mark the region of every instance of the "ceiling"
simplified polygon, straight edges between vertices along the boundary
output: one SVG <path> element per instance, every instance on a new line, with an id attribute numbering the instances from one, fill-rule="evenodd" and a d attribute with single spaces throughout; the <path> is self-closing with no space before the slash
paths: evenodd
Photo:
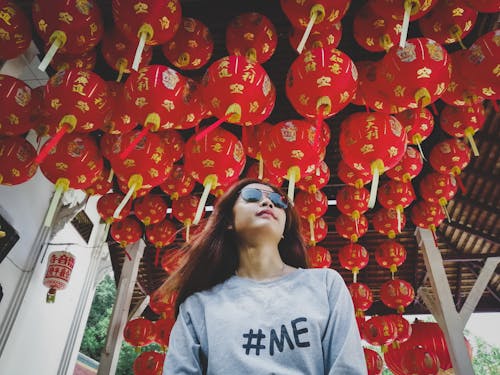
<path id="1" fill-rule="evenodd" d="M 451 220 L 443 222 L 437 229 L 438 246 L 442 254 L 452 293 L 457 307 L 461 306 L 470 291 L 487 256 L 500 256 L 499 228 L 500 196 L 500 151 L 499 117 L 490 104 L 485 104 L 487 116 L 485 127 L 474 136 L 480 152 L 480 157 L 474 157 L 461 176 L 468 193 L 458 192 L 457 196 L 449 203 L 448 208 Z M 231 19 L 241 13 L 253 11 L 266 15 L 273 23 L 278 33 L 278 47 L 272 58 L 263 65 L 277 89 L 276 106 L 268 120 L 272 123 L 299 117 L 284 94 L 284 83 L 288 68 L 298 54 L 289 46 L 288 37 L 291 27 L 280 7 L 279 1 L 259 0 L 246 1 L 222 0 L 181 0 L 183 15 L 199 19 L 209 27 L 214 40 L 214 52 L 210 63 L 225 56 L 225 29 Z M 373 291 L 376 301 L 367 314 L 379 314 L 391 311 L 379 301 L 380 285 L 391 277 L 389 271 L 378 266 L 373 256 L 374 248 L 388 237 L 378 234 L 370 224 L 368 233 L 358 241 L 371 253 L 368 266 L 359 273 L 358 281 L 368 284 Z M 426 271 L 421 251 L 418 247 L 414 235 L 415 227 L 409 219 L 402 232 L 395 238 L 407 248 L 408 256 L 406 261 L 398 270 L 397 275 L 411 283 L 416 290 L 426 279 Z M 328 146 L 325 160 L 331 170 L 331 179 L 323 190 L 330 199 L 335 199 L 338 189 L 344 185 L 335 172 L 340 156 L 338 144 L 339 124 L 348 114 L 366 109 L 351 104 L 335 116 L 327 120 L 332 133 L 332 140 Z M 155 249 L 148 247 L 141 262 L 131 310 L 147 295 L 161 285 L 167 275 L 160 267 L 154 264 Z M 383 54 L 365 51 L 357 45 L 352 36 L 352 22 L 354 13 L 365 1 L 353 1 L 347 15 L 342 19 L 343 35 L 338 48 L 349 55 L 354 61 L 382 59 Z M 338 270 L 348 283 L 352 282 L 352 274 L 340 267 L 336 250 L 348 243 L 335 232 L 334 222 L 339 213 L 335 206 L 330 206 L 324 218 L 329 226 L 327 238 L 319 244 L 330 250 L 333 259 L 332 268 Z M 500 275 L 498 268 L 483 294 L 476 311 L 500 311 Z M 475 26 L 463 43 L 468 47 L 479 36 L 496 27 L 497 14 L 480 14 Z M 121 266 L 125 258 L 118 246 L 110 238 L 110 252 L 116 279 L 119 279 Z M 447 137 L 437 125 L 432 134 L 423 144 L 424 154 L 428 154 L 433 145 Z M 106 65 L 99 53 L 95 71 L 106 80 L 114 80 L 117 74 Z M 106 27 L 112 27 L 111 0 L 97 1 L 104 11 Z M 425 305 L 419 299 L 405 311 L 409 313 L 428 313 Z M 157 46 L 152 63 L 169 65 Z M 409 37 L 421 36 L 414 21 L 410 24 Z M 432 170 L 426 162 L 423 171 L 413 182 L 416 188 L 422 176 Z M 205 68 L 198 71 L 182 73 L 193 78 L 202 78 Z M 239 134 L 237 126 L 225 124 L 226 128 Z M 180 246 L 183 240 L 180 234 L 173 247 Z M 449 52 L 457 50 L 459 46 L 446 46 Z M 193 131 L 183 131 L 183 136 L 187 139 Z M 201 194 L 202 188 L 199 184 L 194 193 Z M 370 222 L 373 214 L 372 209 L 366 215 Z M 438 100 L 436 107 L 438 111 L 444 106 Z M 22 3 L 27 10 L 31 2 L 27 1 Z M 144 314 L 155 317 L 148 308 Z M 168 251 L 170 247 L 161 251 Z"/>

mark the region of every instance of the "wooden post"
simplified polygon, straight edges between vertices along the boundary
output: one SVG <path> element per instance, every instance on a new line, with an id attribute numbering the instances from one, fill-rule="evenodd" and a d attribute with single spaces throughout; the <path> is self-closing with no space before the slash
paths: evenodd
<path id="1" fill-rule="evenodd" d="M 128 318 L 129 309 L 137 276 L 140 261 L 143 255 L 145 243 L 141 240 L 128 246 L 127 250 L 133 259 L 129 260 L 125 259 L 122 267 L 120 280 L 118 285 L 117 296 L 113 309 L 109 327 L 105 346 L 102 351 L 100 363 L 97 375 L 114 375 L 116 370 L 119 355 L 123 338 L 123 330 Z"/>

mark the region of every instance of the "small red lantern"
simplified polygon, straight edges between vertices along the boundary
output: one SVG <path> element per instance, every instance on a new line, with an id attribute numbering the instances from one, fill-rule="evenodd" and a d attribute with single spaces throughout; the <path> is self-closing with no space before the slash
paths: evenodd
<path id="1" fill-rule="evenodd" d="M 164 270 L 169 274 L 173 273 L 181 266 L 185 252 L 180 249 L 170 249 L 165 252 L 161 260 L 161 265 Z"/>
<path id="2" fill-rule="evenodd" d="M 361 215 L 357 221 L 349 216 L 340 214 L 335 221 L 335 226 L 336 230 L 341 237 L 348 239 L 352 242 L 357 242 L 359 238 L 363 236 L 367 232 L 368 228 L 368 221 L 364 215 Z"/>
<path id="3" fill-rule="evenodd" d="M 138 198 L 134 201 L 134 213 L 139 220 L 146 226 L 159 223 L 166 217 L 168 207 L 164 199 L 160 195 L 150 194 L 145 195 L 145 196 Z"/>
<path id="4" fill-rule="evenodd" d="M 0 74 L 0 94 L 2 98 L 2 113 L 0 116 L 0 135 L 7 136 L 20 135 L 28 132 L 33 126 L 30 120 L 32 101 L 32 90 L 23 81 L 7 75 Z"/>
<path id="5" fill-rule="evenodd" d="M 440 363 L 437 354 L 432 351 L 426 349 L 421 347 L 414 347 L 404 352 L 401 361 L 402 366 L 406 374 L 425 375 L 437 375 L 440 370 Z"/>
<path id="6" fill-rule="evenodd" d="M 188 195 L 192 192 L 194 188 L 196 183 L 194 179 L 186 172 L 184 166 L 178 164 L 174 166 L 172 172 L 169 178 L 163 183 L 159 186 L 161 190 L 165 193 L 169 195 L 171 200 L 174 201 L 180 198 Z"/>
<path id="7" fill-rule="evenodd" d="M 253 12 L 239 15 L 231 20 L 226 30 L 226 47 L 230 55 L 245 56 L 249 61 L 263 64 L 272 57 L 276 48 L 278 39 L 278 35 L 274 26 L 266 16 Z"/>
<path id="8" fill-rule="evenodd" d="M 311 246 L 315 246 L 319 242 L 323 241 L 326 237 L 328 232 L 328 226 L 323 218 L 320 217 L 314 221 L 313 227 L 313 231 L 311 233 L 309 222 L 305 219 L 301 219 L 302 223 L 301 228 L 301 233 L 304 240 L 307 244 Z"/>
<path id="9" fill-rule="evenodd" d="M 364 316 L 364 312 L 368 310 L 372 306 L 373 302 L 373 294 L 370 288 L 366 284 L 355 282 L 348 285 L 348 288 L 352 298 L 357 317 Z"/>
<path id="10" fill-rule="evenodd" d="M 380 233 L 386 235 L 391 239 L 395 238 L 397 234 L 401 233 L 402 230 L 406 224 L 406 218 L 404 213 L 400 213 L 395 209 L 391 208 L 389 209 L 381 208 L 375 212 L 373 216 L 372 222 L 375 230 Z"/>
<path id="11" fill-rule="evenodd" d="M 417 109 L 409 109 L 395 115 L 402 125 L 407 133 L 408 143 L 418 146 L 422 156 L 423 156 L 423 152 L 421 148 L 421 143 L 430 136 L 434 128 L 434 118 L 431 112 L 426 108 L 419 108 Z"/>
<path id="12" fill-rule="evenodd" d="M 153 351 L 147 351 L 141 353 L 135 360 L 133 366 L 134 375 L 162 375 L 163 369 L 166 354 Z"/>
<path id="13" fill-rule="evenodd" d="M 145 234 L 146 238 L 156 249 L 155 262 L 154 261 L 155 267 L 158 263 L 160 248 L 165 247 L 174 242 L 178 230 L 174 222 L 166 219 L 158 223 L 147 226 L 145 230 Z"/>
<path id="14" fill-rule="evenodd" d="M 296 194 L 295 198 L 294 203 L 295 208 L 300 217 L 308 220 L 309 224 L 309 230 L 311 234 L 311 241 L 314 237 L 314 223 L 316 219 L 324 215 L 328 208 L 328 199 L 326 195 L 321 190 L 318 190 L 314 193 L 309 193 L 304 191 L 300 191 Z"/>
<path id="15" fill-rule="evenodd" d="M 186 242 L 189 242 L 190 233 L 190 229 L 195 219 L 198 207 L 200 203 L 200 199 L 196 196 L 192 195 L 185 195 L 187 196 L 180 197 L 176 200 L 172 202 L 172 215 L 186 227 Z M 204 212 L 203 210 L 202 215 L 203 217 Z"/>
<path id="16" fill-rule="evenodd" d="M 332 260 L 330 253 L 327 249 L 321 246 L 312 246 L 307 249 L 307 255 L 310 266 L 314 268 L 330 268 Z"/>
<path id="17" fill-rule="evenodd" d="M 110 234 L 113 239 L 123 248 L 138 241 L 142 237 L 143 229 L 141 225 L 135 217 L 129 216 L 118 222 L 114 222 L 111 226 Z M 130 255 L 126 253 L 127 257 L 131 259 Z"/>
<path id="18" fill-rule="evenodd" d="M 6 61 L 21 55 L 27 50 L 30 45 L 32 39 L 31 26 L 29 19 L 15 2 L 2 0 L 1 6 L 2 16 L 0 19 L 0 30 L 2 31 L 0 37 L 0 60 Z"/>
<path id="19" fill-rule="evenodd" d="M 413 288 L 410 283 L 400 279 L 392 279 L 382 284 L 380 291 L 380 297 L 383 303 L 387 306 L 391 308 L 396 309 L 399 314 L 403 313 L 405 308 L 409 306 L 414 301 L 415 297 L 415 292 Z"/>
<path id="20" fill-rule="evenodd" d="M 175 303 L 178 293 L 174 291 L 167 295 L 163 295 L 161 288 L 151 293 L 150 296 L 149 306 L 153 312 L 164 317 L 173 315 L 175 310 Z"/>
<path id="21" fill-rule="evenodd" d="M 0 165 L 0 185 L 16 185 L 27 181 L 33 177 L 36 172 L 38 165 L 34 162 L 36 155 L 36 150 L 27 140 L 19 136 L 15 136 L 11 137 L 0 137 L 0 158 L 2 162 Z"/>
<path id="22" fill-rule="evenodd" d="M 373 112 L 375 113 L 355 113 L 346 118 L 342 123 L 339 142 L 342 157 L 349 167 L 360 170 L 370 171 L 373 176 L 373 180 L 370 193 L 369 208 L 373 208 L 375 204 L 379 177 L 385 170 L 393 167 L 403 158 L 406 147 L 407 136 L 401 124 L 395 117 L 381 113 Z"/>
<path id="23" fill-rule="evenodd" d="M 421 171 L 423 167 L 423 160 L 421 154 L 414 147 L 408 146 L 403 157 L 400 162 L 386 172 L 387 176 L 391 179 L 396 181 L 409 182 L 418 175 Z"/>
<path id="24" fill-rule="evenodd" d="M 366 321 L 363 327 L 363 338 L 370 344 L 376 346 L 382 346 L 382 352 L 387 351 L 387 346 L 394 341 L 397 337 L 397 329 L 395 323 L 389 317 L 385 316 L 373 316 Z"/>
<path id="25" fill-rule="evenodd" d="M 132 208 L 132 201 L 128 201 L 127 203 L 121 211 L 116 217 L 113 216 L 116 209 L 125 196 L 119 193 L 110 192 L 102 196 L 98 199 L 96 207 L 99 214 L 103 221 L 105 221 L 108 225 L 114 221 L 120 221 L 129 215 Z"/>
<path id="26" fill-rule="evenodd" d="M 375 250 L 375 258 L 377 263 L 382 267 L 389 269 L 392 274 L 393 274 L 397 271 L 397 267 L 401 266 L 405 261 L 407 256 L 407 252 L 404 246 L 400 243 L 396 241 L 392 240 L 387 240 L 380 243 Z"/>
<path id="27" fill-rule="evenodd" d="M 348 185 L 353 186 L 357 188 L 361 188 L 372 180 L 371 173 L 368 171 L 353 169 L 349 167 L 345 161 L 340 160 L 337 167 L 337 175 L 342 181 Z"/>
<path id="28" fill-rule="evenodd" d="M 445 215 L 439 205 L 434 203 L 430 203 L 423 201 L 418 201 L 411 209 L 411 219 L 413 223 L 417 226 L 422 228 L 429 229 L 435 234 L 436 229 L 444 219 Z"/>
<path id="29" fill-rule="evenodd" d="M 322 160 L 317 168 L 312 172 L 306 175 L 297 183 L 297 187 L 302 190 L 310 193 L 314 193 L 327 185 L 330 179 L 330 169 L 326 163 L 326 162 Z"/>
<path id="30" fill-rule="evenodd" d="M 392 180 L 389 180 L 380 187 L 380 191 L 378 195 L 378 201 L 385 209 L 395 209 L 397 214 L 398 226 L 398 233 L 401 232 L 402 224 L 402 216 L 405 208 L 409 206 L 415 199 L 415 194 L 411 182 L 404 182 Z"/>
<path id="31" fill-rule="evenodd" d="M 131 345 L 135 347 L 140 347 L 145 346 L 152 343 L 154 339 L 154 326 L 153 322 L 147 319 L 140 317 L 128 321 L 125 326 L 123 332 L 124 340 Z"/>
<path id="32" fill-rule="evenodd" d="M 165 317 L 158 320 L 154 322 L 154 331 L 155 337 L 154 341 L 160 345 L 164 348 L 168 347 L 170 335 L 175 321 L 173 314 L 169 315 L 171 316 L 166 315 Z"/>
<path id="33" fill-rule="evenodd" d="M 410 322 L 401 315 L 399 314 L 390 314 L 389 317 L 393 320 L 396 325 L 397 329 L 397 337 L 392 346 L 398 348 L 400 344 L 406 342 L 411 336 L 412 332 L 412 328 Z"/>
<path id="34" fill-rule="evenodd" d="M 446 207 L 449 200 L 453 199 L 456 194 L 458 189 L 455 177 L 452 175 L 446 175 L 435 172 L 432 172 L 425 176 L 420 183 L 420 194 L 425 201 L 430 203 L 439 204 L 449 219 L 449 216 Z"/>
<path id="35" fill-rule="evenodd" d="M 383 367 L 383 361 L 380 355 L 375 351 L 367 348 L 363 348 L 366 363 L 368 372 L 368 375 L 379 375 L 382 373 Z"/>
<path id="36" fill-rule="evenodd" d="M 365 213 L 368 209 L 369 192 L 365 187 L 357 188 L 353 186 L 346 185 L 340 188 L 336 196 L 337 203 L 337 207 L 341 213 L 349 216 L 355 220 L 359 219 L 361 215 Z"/>
<path id="37" fill-rule="evenodd" d="M 369 259 L 369 254 L 365 247 L 356 243 L 351 243 L 344 246 L 339 250 L 338 255 L 339 261 L 342 267 L 348 270 L 351 270 L 353 274 L 353 279 L 355 283 L 357 280 L 357 275 L 359 271 L 367 266 Z"/>
<path id="38" fill-rule="evenodd" d="M 46 298 L 46 303 L 54 303 L 57 290 L 65 289 L 69 281 L 75 261 L 74 255 L 66 251 L 56 251 L 49 254 L 47 267 L 43 282 L 43 285 L 49 288 Z"/>
<path id="39" fill-rule="evenodd" d="M 212 56 L 214 45 L 210 32 L 206 25 L 196 19 L 188 17 L 183 17 L 179 28 L 172 39 L 166 43 L 162 45 L 162 51 L 164 55 L 171 64 L 180 69 L 187 70 L 192 70 L 201 68 L 209 61 Z"/>

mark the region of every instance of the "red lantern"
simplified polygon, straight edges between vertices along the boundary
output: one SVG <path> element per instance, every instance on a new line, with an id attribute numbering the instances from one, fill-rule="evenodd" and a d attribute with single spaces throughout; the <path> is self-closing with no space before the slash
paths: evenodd
<path id="1" fill-rule="evenodd" d="M 372 306 L 373 302 L 373 294 L 370 288 L 366 284 L 355 282 L 348 285 L 348 288 L 352 298 L 357 317 L 364 316 L 364 312 L 368 310 Z"/>
<path id="2" fill-rule="evenodd" d="M 413 187 L 410 182 L 404 182 L 392 180 L 389 180 L 380 187 L 380 191 L 378 195 L 378 201 L 385 209 L 395 209 L 397 214 L 398 226 L 398 232 L 401 232 L 402 224 L 402 216 L 405 208 L 409 206 L 416 198 Z"/>
<path id="3" fill-rule="evenodd" d="M 147 319 L 140 317 L 128 321 L 124 327 L 123 336 L 125 341 L 131 345 L 136 347 L 140 347 L 148 345 L 152 343 L 155 337 L 154 332 L 154 326 L 153 322 Z"/>
<path id="4" fill-rule="evenodd" d="M 342 181 L 348 185 L 353 186 L 357 188 L 361 188 L 362 187 L 372 180 L 371 173 L 367 171 L 354 169 L 350 168 L 343 160 L 340 160 L 337 167 L 337 175 Z"/>
<path id="5" fill-rule="evenodd" d="M 424 36 L 433 40 L 441 44 L 451 44 L 456 42 L 460 43 L 463 49 L 466 49 L 462 41 L 472 30 L 476 22 L 478 12 L 468 6 L 464 0 L 452 0 L 454 1 L 437 2 L 436 6 L 425 16 L 419 19 L 418 24 L 421 31 Z"/>
<path id="6" fill-rule="evenodd" d="M 448 216 L 446 208 L 449 200 L 453 199 L 458 189 L 455 177 L 452 175 L 444 175 L 436 172 L 432 172 L 423 178 L 420 183 L 420 194 L 424 200 L 430 203 L 439 204 L 442 208 L 445 214 Z"/>
<path id="7" fill-rule="evenodd" d="M 415 347 L 406 351 L 403 355 L 401 359 L 401 363 L 403 368 L 407 374 L 424 375 L 437 375 L 440 370 L 440 364 L 439 359 L 435 353 L 431 351 L 421 347 Z"/>
<path id="8" fill-rule="evenodd" d="M 349 216 L 341 214 L 335 221 L 335 226 L 336 230 L 341 237 L 348 239 L 352 242 L 357 242 L 359 238 L 363 236 L 367 232 L 368 226 L 368 221 L 364 215 L 361 215 L 357 221 Z"/>
<path id="9" fill-rule="evenodd" d="M 182 135 L 178 131 L 171 129 L 165 130 L 158 132 L 158 135 L 164 144 L 165 149 L 168 150 L 166 157 L 175 162 L 179 160 L 183 157 L 184 147 L 184 141 Z"/>
<path id="10" fill-rule="evenodd" d="M 410 283 L 400 279 L 392 279 L 382 284 L 380 291 L 380 297 L 383 303 L 387 306 L 391 308 L 396 309 L 399 314 L 403 313 L 405 308 L 409 306 L 414 301 L 415 297 L 415 291 Z"/>
<path id="11" fill-rule="evenodd" d="M 97 58 L 97 52 L 95 48 L 84 53 L 76 55 L 72 54 L 67 54 L 57 53 L 52 59 L 50 65 L 55 71 L 64 70 L 77 69 L 90 71 L 94 69 L 96 64 Z"/>
<path id="12" fill-rule="evenodd" d="M 486 120 L 483 105 L 471 106 L 461 106 L 461 107 L 446 105 L 441 112 L 440 117 L 440 126 L 446 133 L 453 137 L 461 138 L 466 137 L 475 156 L 479 156 L 479 152 L 473 137 L 476 131 L 480 129 L 484 124 Z"/>
<path id="13" fill-rule="evenodd" d="M 189 236 L 190 228 L 195 220 L 197 209 L 200 203 L 200 199 L 196 196 L 192 195 L 188 195 L 186 196 L 180 197 L 172 202 L 172 215 L 183 224 L 186 228 L 186 242 L 189 242 Z M 202 215 L 203 217 L 204 212 L 203 210 Z"/>
<path id="14" fill-rule="evenodd" d="M 123 134 L 132 131 L 137 125 L 136 120 L 132 117 L 130 108 L 126 108 L 124 91 L 125 85 L 117 82 L 109 81 L 108 83 L 108 92 L 111 105 L 110 113 L 109 117 L 102 128 L 106 133 L 115 134 Z"/>
<path id="15" fill-rule="evenodd" d="M 257 163 L 254 163 L 250 165 L 247 170 L 246 176 L 247 178 L 260 179 L 262 182 L 276 186 L 282 186 L 283 182 L 283 177 L 273 174 L 263 168 L 262 167 L 262 172 L 260 172 L 260 168 L 261 162 Z M 262 173 L 262 177 L 259 177 L 261 173 Z"/>
<path id="16" fill-rule="evenodd" d="M 252 12 L 239 15 L 231 20 L 226 30 L 226 47 L 230 55 L 244 56 L 250 61 L 262 64 L 271 58 L 277 46 L 278 36 L 275 27 L 268 18 L 258 13 Z"/>
<path id="17" fill-rule="evenodd" d="M 375 351 L 367 348 L 363 348 L 366 363 L 368 372 L 368 375 L 379 375 L 382 373 L 383 367 L 383 361 L 379 354 Z"/>
<path id="18" fill-rule="evenodd" d="M 366 321 L 363 327 L 363 337 L 366 341 L 372 345 L 377 346 L 381 346 L 384 353 L 387 350 L 387 346 L 394 341 L 397 337 L 397 329 L 395 324 L 391 319 L 386 316 L 373 316 Z"/>
<path id="19" fill-rule="evenodd" d="M 312 31 L 308 38 L 304 46 L 307 50 L 315 48 L 337 48 L 341 40 L 342 36 L 342 26 L 341 22 L 335 22 L 320 31 Z M 304 34 L 304 30 L 292 28 L 289 37 L 289 42 L 292 48 L 297 51 L 302 38 Z"/>
<path id="20" fill-rule="evenodd" d="M 0 29 L 2 30 L 2 34 L 0 38 L 0 60 L 6 61 L 21 55 L 27 50 L 30 45 L 32 38 L 31 25 L 29 20 L 18 5 L 15 2 L 3 0 L 0 5 L 2 13 L 2 17 L 0 19 Z"/>
<path id="21" fill-rule="evenodd" d="M 375 251 L 375 258 L 377 263 L 382 267 L 389 269 L 392 274 L 393 274 L 397 271 L 397 267 L 401 266 L 405 261 L 407 256 L 407 252 L 404 246 L 400 243 L 396 241 L 392 240 L 387 240 L 380 243 L 377 247 Z"/>
<path id="22" fill-rule="evenodd" d="M 176 0 L 143 0 L 139 3 L 134 3 L 122 0 L 113 0 L 112 5 L 113 17 L 115 22 L 115 26 L 130 40 L 134 42 L 138 42 L 138 45 L 132 66 L 132 70 L 138 70 L 140 59 L 145 45 L 153 46 L 165 43 L 173 38 L 179 27 L 181 20 L 181 10 L 180 1 Z"/>
<path id="23" fill-rule="evenodd" d="M 154 341 L 160 345 L 164 348 L 168 346 L 169 342 L 170 335 L 175 321 L 173 314 L 169 315 L 154 322 L 154 331 L 155 337 Z"/>
<path id="24" fill-rule="evenodd" d="M 178 294 L 176 291 L 172 292 L 166 296 L 162 294 L 162 290 L 157 288 L 150 296 L 149 306 L 152 311 L 159 315 L 165 316 L 173 316 L 175 309 L 175 302 Z"/>
<path id="25" fill-rule="evenodd" d="M 162 268 L 169 274 L 173 273 L 181 266 L 185 252 L 180 249 L 170 249 L 165 252 L 162 258 L 161 263 Z"/>
<path id="26" fill-rule="evenodd" d="M 138 241 L 142 237 L 143 229 L 140 223 L 133 216 L 129 216 L 118 222 L 114 222 L 111 226 L 110 234 L 113 239 L 123 248 Z M 129 259 L 131 259 L 130 255 L 126 254 Z"/>
<path id="27" fill-rule="evenodd" d="M 407 341 L 410 337 L 412 333 L 412 329 L 411 325 L 408 320 L 403 317 L 402 315 L 398 314 L 391 314 L 387 316 L 389 316 L 394 322 L 397 328 L 397 337 L 392 346 L 397 348 L 402 343 Z"/>
<path id="28" fill-rule="evenodd" d="M 489 0 L 465 0 L 466 3 L 471 7 L 475 9 L 479 12 L 486 13 L 495 13 L 500 12 L 500 2 L 497 0 L 493 1 Z"/>
<path id="29" fill-rule="evenodd" d="M 199 69 L 209 61 L 212 56 L 214 45 L 210 32 L 206 25 L 196 19 L 188 17 L 183 17 L 179 28 L 172 39 L 166 43 L 162 45 L 162 51 L 164 55 L 171 64 L 180 69 L 187 70 Z"/>
<path id="30" fill-rule="evenodd" d="M 36 30 L 39 35 L 50 48 L 46 55 L 40 64 L 39 69 L 44 71 L 52 58 L 57 51 L 77 55 L 88 51 L 94 48 L 100 41 L 104 31 L 104 27 L 100 8 L 97 4 L 90 0 L 84 2 L 77 0 L 70 0 L 62 2 L 54 2 L 50 0 L 37 0 L 33 2 L 32 11 L 33 22 Z"/>
<path id="31" fill-rule="evenodd" d="M 307 249 L 307 253 L 308 261 L 311 267 L 316 268 L 330 268 L 332 260 L 330 253 L 326 248 L 319 246 L 312 246 Z"/>
<path id="32" fill-rule="evenodd" d="M 317 242 L 321 242 L 326 238 L 328 231 L 328 226 L 323 218 L 319 217 L 318 219 L 314 221 L 313 227 L 313 231 L 311 233 L 310 225 L 308 221 L 302 218 L 301 232 L 302 236 L 307 244 L 311 246 L 315 246 Z"/>
<path id="33" fill-rule="evenodd" d="M 43 285 L 49 288 L 46 298 L 46 303 L 54 303 L 57 290 L 65 289 L 69 281 L 75 261 L 74 255 L 66 251 L 56 251 L 49 254 L 47 267 L 43 282 Z"/>
<path id="34" fill-rule="evenodd" d="M 132 72 L 132 65 L 135 51 L 131 47 L 131 42 L 126 38 L 122 32 L 116 28 L 113 28 L 112 30 L 104 34 L 101 46 L 101 52 L 107 64 L 113 69 L 118 72 L 118 75 L 116 81 L 120 82 L 124 73 L 128 74 Z M 152 49 L 146 46 L 142 53 L 138 68 L 141 68 L 148 65 L 152 58 Z"/>
<path id="35" fill-rule="evenodd" d="M 30 121 L 32 101 L 32 90 L 23 81 L 7 75 L 0 74 L 0 94 L 2 98 L 2 113 L 0 116 L 0 135 L 11 136 L 24 134 L 34 126 Z"/>
<path id="36" fill-rule="evenodd" d="M 161 353 L 154 351 L 147 351 L 141 353 L 135 360 L 133 366 L 134 375 L 161 375 L 163 371 L 163 367 L 165 360 L 166 353 Z"/>
<path id="37" fill-rule="evenodd" d="M 113 186 L 113 182 L 111 178 L 110 180 L 110 175 L 111 171 L 104 166 L 101 172 L 97 176 L 96 181 L 90 186 L 85 189 L 86 194 L 90 196 L 97 195 L 104 195 L 110 191 Z"/>
<path id="38" fill-rule="evenodd" d="M 434 128 L 434 118 L 431 112 L 425 108 L 421 108 L 417 109 L 410 109 L 397 114 L 395 116 L 401 123 L 407 133 L 408 143 L 418 146 L 422 156 L 423 156 L 423 152 L 421 148 L 421 143 L 430 136 Z"/>
<path id="39" fill-rule="evenodd" d="M 188 195 L 192 192 L 194 188 L 196 183 L 194 179 L 186 172 L 184 166 L 178 164 L 174 166 L 172 172 L 169 178 L 163 183 L 159 186 L 161 190 L 165 193 L 169 195 L 171 200 L 174 201 L 180 198 Z"/>
<path id="40" fill-rule="evenodd" d="M 132 208 L 132 202 L 130 201 L 126 204 L 117 217 L 113 216 L 116 209 L 122 200 L 124 196 L 122 194 L 118 193 L 111 192 L 104 195 L 99 198 L 96 206 L 98 213 L 104 222 L 105 221 L 108 225 L 115 221 L 121 221 L 129 215 Z"/>
<path id="41" fill-rule="evenodd" d="M 355 113 L 351 115 L 342 122 L 339 143 L 342 157 L 349 167 L 359 170 L 371 171 L 373 179 L 368 207 L 373 208 L 375 204 L 379 175 L 396 165 L 403 158 L 406 147 L 407 136 L 400 123 L 395 117 L 381 113 L 373 112 L 375 113 Z"/>
<path id="42" fill-rule="evenodd" d="M 311 242 L 314 238 L 314 223 L 316 219 L 324 215 L 328 208 L 328 197 L 320 190 L 318 190 L 314 193 L 310 193 L 303 191 L 299 191 L 296 195 L 294 203 L 295 208 L 300 217 L 308 220 L 311 236 Z"/>
<path id="43" fill-rule="evenodd" d="M 35 175 L 38 166 L 34 162 L 36 155 L 36 149 L 26 140 L 19 136 L 14 136 L 12 137 L 0 137 L 0 158 L 2 162 L 0 165 L 0 184 L 5 185 L 16 185 L 27 181 Z"/>
<path id="44" fill-rule="evenodd" d="M 365 187 L 357 188 L 353 186 L 347 185 L 340 188 L 336 195 L 337 205 L 338 209 L 342 214 L 347 215 L 356 220 L 360 218 L 361 215 L 365 213 L 368 209 L 369 192 Z"/>
<path id="45" fill-rule="evenodd" d="M 444 174 L 452 174 L 457 177 L 465 167 L 469 164 L 471 156 L 470 148 L 464 143 L 456 138 L 452 138 L 441 142 L 435 145 L 434 146 L 431 151 L 429 161 L 433 169 L 439 173 Z"/>
<path id="46" fill-rule="evenodd" d="M 155 263 L 154 261 L 155 267 L 158 263 L 160 249 L 169 245 L 174 242 L 178 230 L 176 226 L 172 221 L 166 219 L 158 223 L 147 226 L 145 232 L 146 239 L 156 248 Z"/>
<path id="47" fill-rule="evenodd" d="M 306 175 L 297 183 L 297 187 L 304 191 L 306 191 L 310 193 L 314 193 L 326 186 L 328 184 L 330 177 L 330 170 L 327 164 L 322 160 L 317 168 L 312 172 Z"/>
<path id="48" fill-rule="evenodd" d="M 193 128 L 197 128 L 202 120 L 212 115 L 205 104 L 202 99 L 202 93 L 201 86 L 195 81 L 191 79 L 188 79 L 188 85 L 190 86 L 190 90 L 189 94 L 185 99 L 183 103 L 184 110 L 185 114 L 183 118 L 178 123 L 174 124 L 173 129 L 180 130 Z"/>
<path id="49" fill-rule="evenodd" d="M 367 250 L 361 245 L 355 243 L 351 243 L 344 246 L 339 250 L 338 255 L 339 261 L 342 267 L 348 270 L 352 270 L 354 282 L 358 281 L 357 280 L 357 275 L 359 271 L 367 266 L 369 259 L 369 254 Z"/>
<path id="50" fill-rule="evenodd" d="M 396 181 L 409 182 L 418 175 L 421 171 L 423 167 L 423 160 L 421 154 L 414 147 L 408 146 L 403 157 L 400 162 L 386 172 L 387 176 L 391 179 Z"/>
<path id="51" fill-rule="evenodd" d="M 159 195 L 152 194 L 148 194 L 143 197 L 137 198 L 134 202 L 134 213 L 141 222 L 146 226 L 159 223 L 166 217 L 168 207 L 166 203 L 163 198 Z"/>
<path id="52" fill-rule="evenodd" d="M 394 239 L 396 235 L 400 233 L 406 224 L 406 218 L 404 213 L 399 213 L 396 209 L 392 208 L 388 209 L 382 208 L 375 212 L 372 221 L 375 230 L 383 235 L 387 235 L 390 239 Z"/>
<path id="53" fill-rule="evenodd" d="M 411 219 L 414 224 L 419 227 L 426 229 L 430 229 L 434 234 L 437 228 L 444 219 L 445 215 L 439 205 L 433 203 L 429 203 L 424 201 L 419 201 L 411 208 Z"/>

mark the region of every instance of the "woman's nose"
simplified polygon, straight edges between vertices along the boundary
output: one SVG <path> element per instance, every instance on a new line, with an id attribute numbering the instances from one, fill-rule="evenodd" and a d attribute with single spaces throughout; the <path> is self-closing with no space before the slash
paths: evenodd
<path id="1" fill-rule="evenodd" d="M 274 205 L 270 199 L 269 199 L 268 195 L 264 194 L 263 193 L 263 197 L 260 203 L 262 207 L 263 206 L 267 206 L 274 207 Z"/>

